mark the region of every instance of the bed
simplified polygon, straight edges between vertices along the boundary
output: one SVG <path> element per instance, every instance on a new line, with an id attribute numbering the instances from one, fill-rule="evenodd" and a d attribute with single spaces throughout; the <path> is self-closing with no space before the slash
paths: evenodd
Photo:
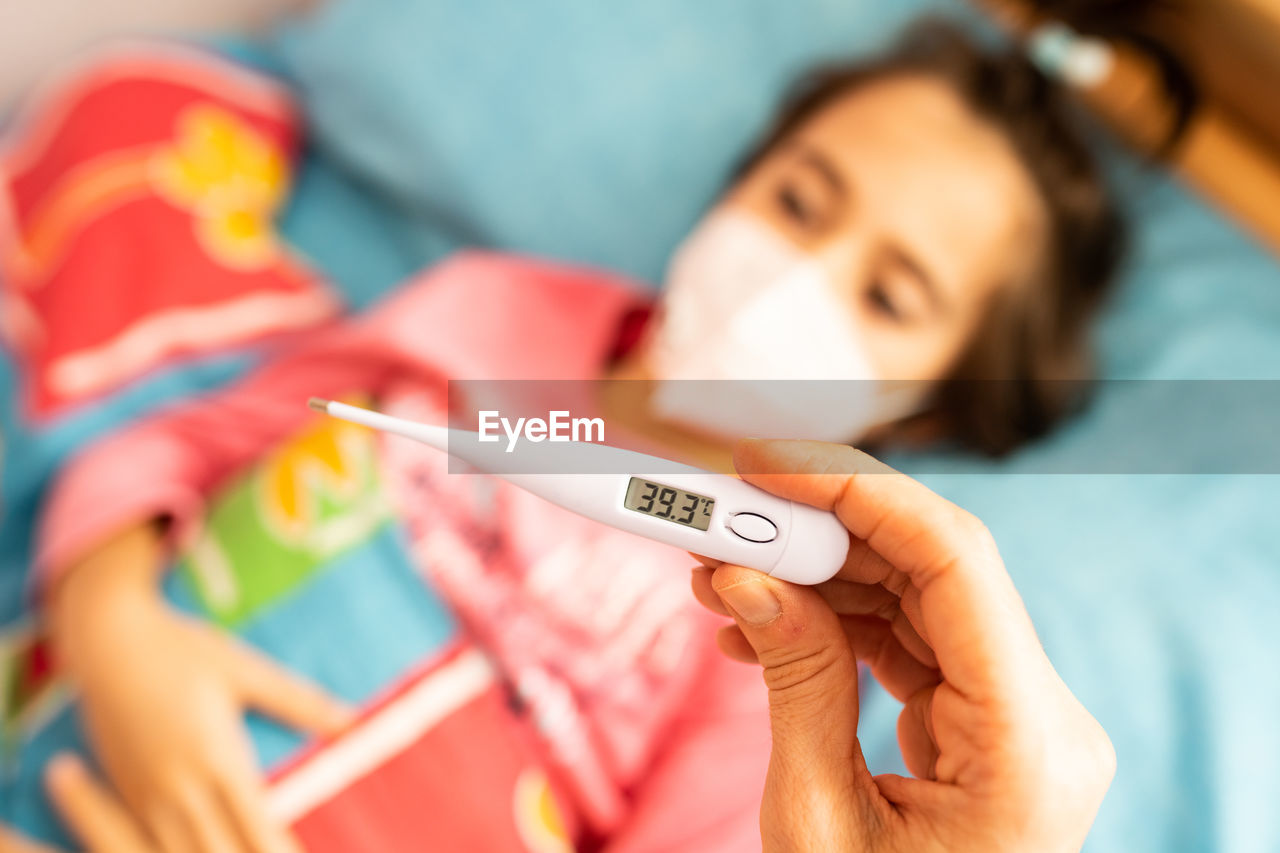
<path id="1" fill-rule="evenodd" d="M 408 272 L 465 245 L 493 246 L 606 266 L 656 282 L 668 252 L 718 190 L 742 144 L 764 121 L 773 100 L 799 69 L 817 57 L 871 50 L 917 13 L 931 11 L 976 20 L 974 9 L 955 0 L 914 0 L 903 4 L 708 0 L 695 6 L 673 0 L 588 5 L 562 0 L 515 8 L 503 0 L 408 3 L 340 0 L 254 40 L 220 39 L 220 51 L 286 81 L 299 98 L 309 131 L 297 183 L 279 226 L 289 242 L 329 276 L 353 309 L 371 303 Z M 1140 474 L 1126 465 L 1176 413 L 1153 401 L 1106 395 L 1083 418 L 1024 453 L 996 462 L 945 455 L 895 460 L 982 517 L 994 531 L 1054 664 L 1114 738 L 1121 768 L 1086 849 L 1099 851 L 1272 850 L 1280 843 L 1280 769 L 1258 756 L 1280 754 L 1273 709 L 1280 705 L 1280 680 L 1273 678 L 1280 593 L 1277 477 L 1181 468 Z M 1150 383 L 1280 379 L 1280 266 L 1260 241 L 1280 247 L 1276 184 L 1280 147 L 1273 109 L 1238 80 L 1274 91 L 1274 0 L 1228 0 L 1155 21 L 1193 60 L 1205 96 L 1171 162 L 1186 182 L 1113 150 L 1110 162 L 1136 223 L 1137 244 L 1122 286 L 1099 326 L 1097 340 L 1104 377 Z M 132 389 L 119 413 L 84 411 L 38 436 L 8 404 L 3 427 L 10 448 L 34 448 L 25 464 L 5 466 L 7 509 L 33 512 L 40 481 L 70 447 L 193 388 L 170 378 L 169 385 Z M 1144 55 L 1125 49 L 1089 93 L 1092 104 L 1139 147 L 1151 144 L 1168 115 Z M 874 769 L 897 769 L 894 701 L 871 689 L 860 725 Z M 338 690 L 351 684 L 273 626 L 268 612 L 248 636 Z M 20 623 L 25 539 L 8 529 L 0 575 L 0 625 Z M 49 818 L 29 774 L 48 744 L 5 766 L 0 785 L 23 793 L 24 825 L 40 829 Z M 260 753 L 277 762 L 297 743 L 254 723 Z M 234 365 L 184 374 L 206 388 L 235 375 Z M 75 725 L 64 706 L 47 717 L 63 735 Z M 998 16 L 1016 29 L 1036 23 L 1024 13 Z"/>
<path id="2" fill-rule="evenodd" d="M 1196 93 L 1196 105 L 1178 144 L 1167 152 L 1170 166 L 1186 177 L 1192 185 L 1274 249 L 1280 252 L 1280 212 L 1273 200 L 1280 196 L 1280 116 L 1274 108 L 1274 94 L 1280 84 L 1280 4 L 1273 0 L 1166 0 L 1154 3 L 1088 4 L 1029 3 L 1022 0 L 981 0 L 1009 30 L 1024 37 L 1054 21 L 1060 6 L 1065 22 L 1076 23 L 1082 33 L 1099 30 L 1116 55 L 1108 73 L 1082 87 L 1088 101 L 1135 149 L 1154 152 L 1166 140 L 1176 112 L 1158 66 L 1142 41 L 1124 37 L 1136 33 L 1167 48 L 1170 56 L 1182 65 Z M 1123 35 L 1110 36 L 1110 27 L 1096 24 L 1119 18 Z"/>

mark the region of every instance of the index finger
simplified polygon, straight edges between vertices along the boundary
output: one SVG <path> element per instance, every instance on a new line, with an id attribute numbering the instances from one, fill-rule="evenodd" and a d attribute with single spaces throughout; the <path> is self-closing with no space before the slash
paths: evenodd
<path id="1" fill-rule="evenodd" d="M 901 572 L 919 592 L 922 633 L 928 637 L 944 676 L 965 696 L 1010 687 L 1023 675 L 1019 662 L 1026 651 L 1040 648 L 1024 606 L 985 527 L 974 517 L 904 474 L 849 446 L 806 441 L 748 439 L 735 448 L 735 469 L 749 482 L 782 497 L 833 511 L 849 531 L 884 560 L 850 560 L 837 577 L 862 583 L 882 583 L 893 570 Z"/>

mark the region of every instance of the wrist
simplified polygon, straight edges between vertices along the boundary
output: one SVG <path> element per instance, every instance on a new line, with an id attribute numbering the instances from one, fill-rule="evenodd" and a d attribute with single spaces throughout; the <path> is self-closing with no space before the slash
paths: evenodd
<path id="1" fill-rule="evenodd" d="M 142 607 L 152 606 L 161 600 L 159 579 L 164 563 L 160 528 L 153 522 L 146 522 L 121 531 L 57 573 L 47 592 L 45 604 L 51 638 L 57 654 L 65 660 L 75 659 L 73 644 L 93 642 L 102 629 L 129 619 Z"/>

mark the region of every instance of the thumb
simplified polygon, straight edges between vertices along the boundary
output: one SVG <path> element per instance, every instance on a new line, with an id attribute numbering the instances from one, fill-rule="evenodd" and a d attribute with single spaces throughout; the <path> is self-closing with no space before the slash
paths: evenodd
<path id="1" fill-rule="evenodd" d="M 802 801 L 819 811 L 811 818 L 824 818 L 831 808 L 847 813 L 850 791 L 876 791 L 857 740 L 858 690 L 856 661 L 837 615 L 813 588 L 790 584 L 740 566 L 726 565 L 717 568 L 711 582 L 761 664 L 769 695 L 773 748 L 769 773 L 769 795 L 789 800 L 792 810 Z"/>
<path id="2" fill-rule="evenodd" d="M 354 710 L 309 681 L 289 672 L 268 658 L 252 649 L 237 643 L 230 647 L 229 675 L 247 705 L 303 732 L 321 736 L 334 735 L 346 728 L 356 718 Z"/>
<path id="3" fill-rule="evenodd" d="M 150 849 L 134 820 L 110 791 L 92 775 L 81 759 L 68 753 L 53 757 L 46 770 L 45 783 L 57 811 L 80 842 L 93 851 L 126 851 L 130 853 L 143 853 Z"/>

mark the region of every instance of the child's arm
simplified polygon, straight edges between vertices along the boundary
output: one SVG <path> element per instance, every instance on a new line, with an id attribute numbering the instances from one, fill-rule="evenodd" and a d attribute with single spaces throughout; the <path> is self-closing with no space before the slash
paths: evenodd
<path id="1" fill-rule="evenodd" d="M 71 461 L 57 478 L 41 517 L 36 566 L 38 588 L 44 588 L 99 545 L 128 527 L 164 518 L 170 538 L 180 541 L 202 514 L 207 497 L 223 484 L 316 415 L 305 407 L 309 395 L 341 396 L 357 389 L 377 390 L 391 365 L 384 351 L 362 347 L 358 329 L 340 329 L 264 366 L 236 385 L 207 397 L 196 399 L 97 442 Z"/>
<path id="2" fill-rule="evenodd" d="M 258 769 L 242 726 L 245 708 L 259 709 L 305 732 L 334 733 L 346 724 L 351 714 L 335 701 L 213 627 L 186 618 L 169 608 L 158 592 L 157 580 L 165 561 L 161 532 L 155 523 L 141 523 L 121 531 L 69 568 L 49 590 L 46 599 L 55 652 L 80 694 L 83 723 L 102 766 L 133 813 L 162 850 L 227 849 L 294 852 L 296 845 L 266 814 Z"/>
<path id="3" fill-rule="evenodd" d="M 53 647 L 79 693 L 87 735 L 112 783 L 162 850 L 224 849 L 219 841 L 243 837 L 252 851 L 285 851 L 297 848 L 265 815 L 261 779 L 242 723 L 246 708 L 257 708 L 307 732 L 331 733 L 345 724 L 349 711 L 215 628 L 178 614 L 162 598 L 159 579 L 170 562 L 173 541 L 199 522 L 212 491 L 295 431 L 309 415 L 304 402 L 309 393 L 338 395 L 356 388 L 376 389 L 388 362 L 362 343 L 357 329 L 335 329 L 218 394 L 192 401 L 91 446 L 62 471 L 42 518 L 38 565 L 41 600 L 50 622 Z"/>
<path id="4" fill-rule="evenodd" d="M 490 339 L 501 339 L 506 328 L 496 319 L 491 330 L 472 317 L 486 301 L 481 284 L 495 293 L 519 295 L 520 269 L 500 260 L 462 257 L 439 265 L 401 289 L 364 316 L 314 334 L 223 391 L 188 402 L 97 443 L 71 462 L 58 478 L 43 513 L 37 556 L 37 582 L 43 585 L 93 547 L 124 527 L 162 516 L 170 522 L 169 534 L 179 540 L 202 511 L 205 496 L 316 415 L 305 406 L 310 397 L 340 398 L 355 391 L 376 395 L 390 378 L 412 376 L 444 385 L 443 375 L 485 375 L 490 365 L 451 362 L 459 348 L 457 335 L 473 334 L 480 349 Z M 432 332 L 432 325 L 451 325 L 453 336 Z M 475 287 L 444 286 L 451 278 Z"/>

